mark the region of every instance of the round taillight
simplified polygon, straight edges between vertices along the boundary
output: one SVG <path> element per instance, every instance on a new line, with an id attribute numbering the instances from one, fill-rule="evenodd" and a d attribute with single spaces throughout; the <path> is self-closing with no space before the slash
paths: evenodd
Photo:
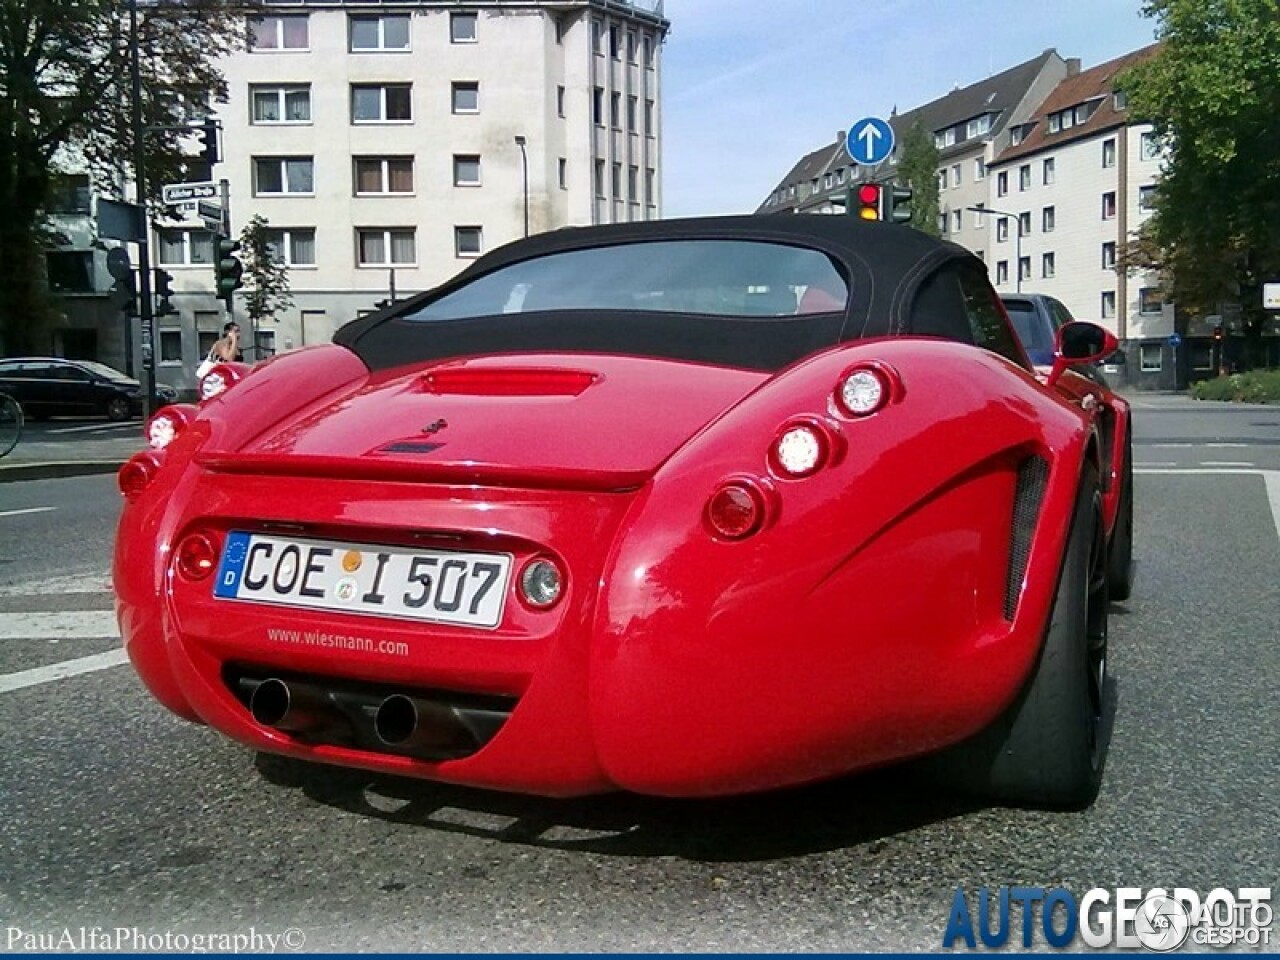
<path id="1" fill-rule="evenodd" d="M 723 539 L 736 540 L 752 535 L 762 527 L 764 518 L 764 505 L 760 497 L 751 487 L 740 481 L 730 481 L 719 487 L 709 499 L 706 510 L 706 520 L 714 532 Z"/>
<path id="2" fill-rule="evenodd" d="M 143 492 L 151 483 L 155 477 L 157 470 L 157 466 L 154 460 L 145 454 L 138 454 L 126 462 L 119 470 L 117 476 L 117 483 L 121 493 L 128 497 L 133 497 Z"/>
<path id="3" fill-rule="evenodd" d="M 815 425 L 808 423 L 798 423 L 785 427 L 775 440 L 771 453 L 771 460 L 776 472 L 791 478 L 800 478 L 812 475 L 828 461 L 830 441 L 826 433 Z"/>
<path id="4" fill-rule="evenodd" d="M 519 580 L 521 599 L 530 606 L 539 609 L 547 609 L 553 606 L 561 596 L 563 588 L 563 575 L 555 562 L 547 558 L 537 558 L 526 564 L 521 573 Z"/>
<path id="5" fill-rule="evenodd" d="M 224 393 L 240 379 L 233 367 L 225 365 L 217 365 L 201 379 L 199 385 L 200 399 L 203 401 L 212 399 Z"/>
<path id="6" fill-rule="evenodd" d="M 192 533 L 182 539 L 175 554 L 178 571 L 187 579 L 195 581 L 205 579 L 214 572 L 218 560 L 217 547 L 208 535 L 201 533 Z"/>
<path id="7" fill-rule="evenodd" d="M 836 400 L 840 410 L 852 417 L 862 417 L 867 416 L 881 409 L 890 399 L 891 385 L 885 374 L 873 367 L 862 367 L 849 371 L 839 385 L 836 392 Z"/>
<path id="8" fill-rule="evenodd" d="M 173 442 L 189 422 L 187 417 L 179 407 L 166 407 L 155 414 L 147 423 L 145 429 L 145 435 L 148 443 L 153 449 L 162 450 Z"/>

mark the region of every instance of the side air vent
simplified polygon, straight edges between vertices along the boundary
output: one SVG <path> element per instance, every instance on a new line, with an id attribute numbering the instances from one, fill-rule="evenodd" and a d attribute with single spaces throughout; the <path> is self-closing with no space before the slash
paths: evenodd
<path id="1" fill-rule="evenodd" d="M 1011 530 L 1011 543 L 1004 608 L 1005 619 L 1011 622 L 1014 618 L 1030 554 L 1031 546 L 1048 476 L 1048 463 L 1043 458 L 1032 456 L 1023 461 L 1018 469 Z"/>

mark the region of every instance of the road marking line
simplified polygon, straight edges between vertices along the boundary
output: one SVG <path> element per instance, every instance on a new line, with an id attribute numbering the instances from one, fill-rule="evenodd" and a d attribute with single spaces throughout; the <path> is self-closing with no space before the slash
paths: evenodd
<path id="1" fill-rule="evenodd" d="M 1154 443 L 1150 445 L 1155 448 L 1178 449 L 1192 448 L 1198 445 L 1189 443 Z"/>
<path id="2" fill-rule="evenodd" d="M 128 663 L 127 652 L 122 648 L 98 654 L 37 668 L 0 676 L 0 693 L 10 692 L 91 672 L 107 669 Z"/>
<path id="3" fill-rule="evenodd" d="M 1178 461 L 1167 461 L 1145 462 L 1139 461 L 1135 463 L 1135 469 L 1154 467 L 1174 467 L 1178 466 Z"/>
<path id="4" fill-rule="evenodd" d="M 1237 442 L 1210 442 L 1204 444 L 1205 447 L 1212 448 L 1245 448 L 1249 446 L 1249 444 Z"/>
<path id="5" fill-rule="evenodd" d="M 1212 461 L 1202 461 L 1200 466 L 1207 467 L 1223 467 L 1252 468 L 1256 466 L 1253 462 L 1248 462 Z"/>
<path id="6" fill-rule="evenodd" d="M 111 573 L 103 573 L 53 577 L 32 581 L 30 580 L 16 583 L 0 584 L 0 595 L 9 597 L 36 594 L 44 596 L 49 594 L 68 593 L 80 594 L 85 593 L 111 592 L 113 588 Z"/>
<path id="7" fill-rule="evenodd" d="M 114 639 L 119 637 L 119 630 L 114 612 L 99 610 L 87 611 L 68 611 L 47 613 L 20 613 L 10 612 L 0 613 L 0 640 L 39 639 L 53 640 L 92 639 Z"/>
<path id="8" fill-rule="evenodd" d="M 1140 469 L 1135 465 L 1135 474 L 1156 475 L 1220 475 L 1261 476 L 1264 480 L 1266 487 L 1273 520 L 1278 537 L 1280 537 L 1280 471 L 1264 469 L 1252 469 L 1233 467 L 1210 467 L 1190 468 Z"/>
<path id="9" fill-rule="evenodd" d="M 48 506 L 40 507 L 27 508 L 3 511 L 0 511 L 0 517 L 6 517 L 54 511 L 57 507 Z"/>

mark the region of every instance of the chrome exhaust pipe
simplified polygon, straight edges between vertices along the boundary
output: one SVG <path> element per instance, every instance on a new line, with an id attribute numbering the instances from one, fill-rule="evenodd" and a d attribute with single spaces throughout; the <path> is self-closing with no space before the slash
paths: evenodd
<path id="1" fill-rule="evenodd" d="M 453 756 L 474 750 L 478 745 L 475 737 L 452 707 L 432 701 L 396 694 L 385 699 L 378 707 L 374 719 L 375 732 L 384 745 L 417 752 Z"/>
<path id="2" fill-rule="evenodd" d="M 351 723 L 333 702 L 328 692 L 320 688 L 298 683 L 288 683 L 278 678 L 270 678 L 259 683 L 253 691 L 249 701 L 249 709 L 254 720 L 261 725 L 286 732 L 314 737 L 321 734 L 327 739 L 335 739 L 343 735 L 349 740 L 351 733 Z"/>

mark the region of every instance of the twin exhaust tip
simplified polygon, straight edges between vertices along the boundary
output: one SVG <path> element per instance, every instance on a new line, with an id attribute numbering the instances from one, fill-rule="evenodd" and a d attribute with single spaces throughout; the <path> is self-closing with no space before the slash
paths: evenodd
<path id="1" fill-rule="evenodd" d="M 343 703 L 342 695 L 311 685 L 270 678 L 257 684 L 249 699 L 249 710 L 255 722 L 267 727 L 301 736 L 310 741 L 347 744 L 358 739 L 349 711 L 353 709 L 366 719 L 372 709 L 372 730 L 380 746 L 403 752 L 436 756 L 457 756 L 478 748 L 477 739 L 453 707 L 432 701 L 400 694 L 390 695 L 376 705 Z"/>

